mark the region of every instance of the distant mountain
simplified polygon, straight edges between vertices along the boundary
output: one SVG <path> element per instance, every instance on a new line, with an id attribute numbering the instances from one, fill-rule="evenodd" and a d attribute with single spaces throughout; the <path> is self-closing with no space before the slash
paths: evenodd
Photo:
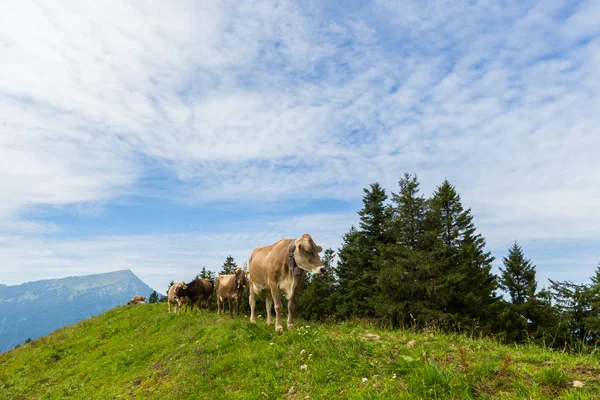
<path id="1" fill-rule="evenodd" d="M 128 269 L 114 272 L 49 280 L 42 280 L 11 286 L 0 284 L 0 353 L 12 348 L 17 344 L 21 344 L 28 338 L 34 339 L 47 334 L 57 329 L 104 312 L 118 305 L 123 305 L 135 295 L 141 295 L 148 296 L 153 290 Z"/>

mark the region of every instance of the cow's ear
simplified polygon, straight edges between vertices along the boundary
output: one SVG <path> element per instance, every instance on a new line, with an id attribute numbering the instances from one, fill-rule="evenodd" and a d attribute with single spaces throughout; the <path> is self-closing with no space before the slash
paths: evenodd
<path id="1" fill-rule="evenodd" d="M 322 252 L 323 249 L 322 246 L 318 245 L 315 247 L 317 247 L 317 251 L 318 253 Z"/>

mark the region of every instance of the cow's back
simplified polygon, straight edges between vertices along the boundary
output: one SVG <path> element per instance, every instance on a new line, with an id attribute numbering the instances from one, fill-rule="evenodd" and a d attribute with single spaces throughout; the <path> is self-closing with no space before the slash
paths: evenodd
<path id="1" fill-rule="evenodd" d="M 217 295 L 222 299 L 227 297 L 233 289 L 234 281 L 234 275 L 220 275 L 217 279 L 216 287 L 216 291 Z"/>
<path id="2" fill-rule="evenodd" d="M 286 268 L 288 260 L 288 250 L 290 245 L 294 239 L 282 239 L 277 242 L 269 246 L 257 247 L 253 251 L 249 261 L 250 284 L 262 288 L 266 288 L 270 281 L 278 282 L 285 277 Z"/>

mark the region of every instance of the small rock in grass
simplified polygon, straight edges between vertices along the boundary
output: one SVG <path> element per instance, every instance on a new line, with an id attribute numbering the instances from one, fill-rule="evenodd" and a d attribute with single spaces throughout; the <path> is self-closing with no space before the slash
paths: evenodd
<path id="1" fill-rule="evenodd" d="M 414 340 L 412 340 L 408 342 L 407 345 L 409 347 L 414 347 L 416 343 L 416 341 Z"/>
<path id="2" fill-rule="evenodd" d="M 577 388 L 581 388 L 584 387 L 584 383 L 583 382 L 578 380 L 575 380 L 572 382 L 572 386 Z"/>
<path id="3" fill-rule="evenodd" d="M 365 335 L 365 337 L 371 339 L 376 340 L 380 340 L 380 336 L 375 334 L 369 333 Z"/>

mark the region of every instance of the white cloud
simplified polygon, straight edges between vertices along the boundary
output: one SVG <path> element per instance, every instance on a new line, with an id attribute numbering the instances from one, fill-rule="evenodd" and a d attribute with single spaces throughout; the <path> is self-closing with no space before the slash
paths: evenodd
<path id="1" fill-rule="evenodd" d="M 564 2 L 501 4 L 494 2 L 376 2 L 370 7 L 332 11 L 315 2 L 306 10 L 294 3 L 182 2 L 178 3 L 64 2 L 59 8 L 50 3 L 23 1 L 0 5 L 0 218 L 4 218 L 0 231 L 15 234 L 51 233 L 68 228 L 37 220 L 30 212 L 38 206 L 97 209 L 118 199 L 139 195 L 197 205 L 208 202 L 307 199 L 359 200 L 361 188 L 376 180 L 392 191 L 403 171 L 418 172 L 426 196 L 446 177 L 457 187 L 466 205 L 473 207 L 477 223 L 493 248 L 509 247 L 511 240 L 600 240 L 597 178 L 600 174 L 600 30 L 597 1 L 586 1 L 573 8 Z M 75 267 L 77 256 L 59 258 Z M 305 230 L 312 231 L 322 222 L 317 218 Z M 168 177 L 156 185 L 155 174 Z M 332 228 L 325 237 L 340 234 Z"/>

